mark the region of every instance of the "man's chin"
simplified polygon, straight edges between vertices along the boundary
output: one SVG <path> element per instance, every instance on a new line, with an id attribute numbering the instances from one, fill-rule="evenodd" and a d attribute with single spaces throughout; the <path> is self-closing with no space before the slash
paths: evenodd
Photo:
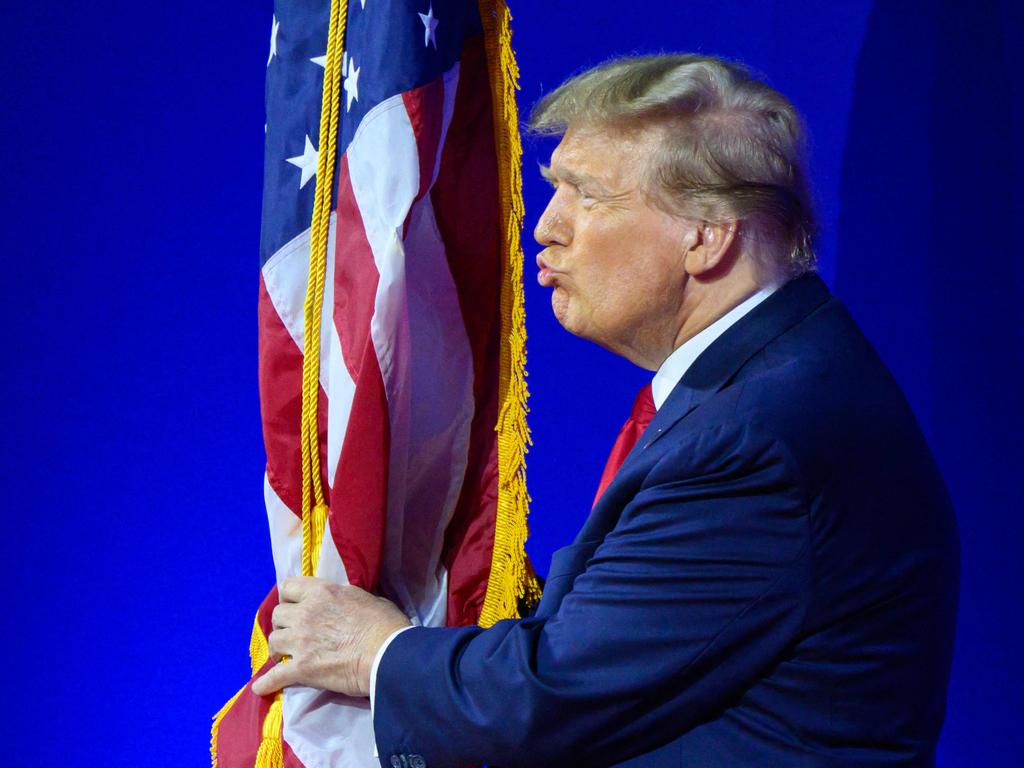
<path id="1" fill-rule="evenodd" d="M 551 304 L 553 313 L 556 319 L 565 330 L 575 335 L 580 335 L 578 329 L 578 324 L 571 309 L 569 300 L 564 290 L 556 287 L 551 296 Z"/>
<path id="2" fill-rule="evenodd" d="M 591 334 L 592 329 L 579 317 L 578 313 L 573 312 L 567 308 L 560 309 L 553 306 L 555 318 L 566 331 L 575 336 L 604 346 L 601 341 L 595 338 Z"/>

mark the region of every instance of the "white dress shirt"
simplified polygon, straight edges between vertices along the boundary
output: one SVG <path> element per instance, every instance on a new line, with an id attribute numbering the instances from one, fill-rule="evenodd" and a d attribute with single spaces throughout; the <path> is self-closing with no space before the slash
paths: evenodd
<path id="1" fill-rule="evenodd" d="M 656 410 L 660 408 L 686 372 L 701 354 L 730 327 L 772 294 L 779 286 L 770 284 L 749 297 L 713 323 L 686 341 L 665 360 L 656 373 L 652 382 L 652 396 Z"/>
<path id="2" fill-rule="evenodd" d="M 655 407 L 659 409 L 686 372 L 701 354 L 730 327 L 751 311 L 775 291 L 779 285 L 770 285 L 763 288 L 745 300 L 707 327 L 686 341 L 667 358 L 658 369 L 652 382 L 652 395 Z M 371 723 L 373 718 L 374 698 L 378 666 L 386 650 L 395 637 L 411 627 L 404 627 L 392 633 L 381 646 L 376 655 L 371 668 L 370 691 Z M 378 756 L 375 745 L 374 756 Z"/>

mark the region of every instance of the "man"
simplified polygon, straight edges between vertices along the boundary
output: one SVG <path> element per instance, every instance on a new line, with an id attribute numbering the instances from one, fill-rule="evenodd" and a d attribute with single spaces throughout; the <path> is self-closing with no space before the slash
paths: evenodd
<path id="1" fill-rule="evenodd" d="M 574 543 L 555 553 L 536 616 L 483 628 L 414 629 L 394 605 L 358 590 L 303 578 L 283 583 L 270 651 L 293 659 L 270 670 L 254 687 L 262 695 L 295 682 L 373 698 L 375 736 L 383 765 L 418 767 L 460 765 L 931 766 L 944 712 L 956 610 L 959 547 L 953 513 L 933 459 L 897 386 L 842 306 L 812 272 L 811 226 L 799 117 L 786 99 L 735 64 L 708 57 L 671 55 L 613 61 L 568 81 L 539 104 L 532 123 L 539 132 L 564 134 L 545 172 L 555 191 L 537 226 L 539 281 L 552 289 L 552 308 L 563 326 L 652 371 L 653 419 L 603 492 Z M 884 280 L 886 259 L 899 258 L 880 247 L 863 262 Z"/>

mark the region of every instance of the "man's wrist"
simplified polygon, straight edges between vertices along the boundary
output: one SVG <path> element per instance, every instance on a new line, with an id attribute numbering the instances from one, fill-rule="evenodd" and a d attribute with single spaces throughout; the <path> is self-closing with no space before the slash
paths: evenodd
<path id="1" fill-rule="evenodd" d="M 395 638 L 400 634 L 405 631 L 412 628 L 411 624 L 410 626 L 401 627 L 392 632 L 379 647 L 373 659 L 370 675 L 369 688 L 369 693 L 371 716 L 371 727 L 373 720 L 374 705 L 376 682 L 377 674 L 380 663 L 386 651 Z M 379 756 L 376 744 L 376 737 L 374 737 L 374 752 L 373 754 L 375 758 Z"/>
<path id="2" fill-rule="evenodd" d="M 404 624 L 393 624 L 374 634 L 374 639 L 370 639 L 366 644 L 364 652 L 359 656 L 357 674 L 361 685 L 372 699 L 372 689 L 375 678 L 375 671 L 384 650 L 393 638 L 402 631 L 412 627 L 407 620 Z"/>
<path id="3" fill-rule="evenodd" d="M 380 663 L 387 649 L 396 637 L 406 630 L 413 628 L 412 624 L 397 628 L 389 634 L 386 638 L 379 646 L 372 659 L 369 676 L 369 695 L 372 711 L 376 684 L 376 680 Z"/>

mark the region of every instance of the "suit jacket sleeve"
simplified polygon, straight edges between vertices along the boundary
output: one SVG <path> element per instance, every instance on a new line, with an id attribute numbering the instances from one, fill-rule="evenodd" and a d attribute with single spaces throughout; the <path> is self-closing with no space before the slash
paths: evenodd
<path id="1" fill-rule="evenodd" d="M 778 662 L 782 651 L 796 638 L 806 609 L 811 553 L 807 503 L 796 466 L 785 446 L 750 424 L 714 427 L 685 437 L 653 466 L 642 486 L 576 579 L 554 615 L 499 622 L 493 628 L 412 629 L 397 637 L 382 657 L 378 672 L 374 729 L 382 765 L 390 765 L 391 755 L 418 755 L 429 768 L 487 763 L 502 766 L 612 764 L 665 744 L 720 710 Z M 568 578 L 553 571 L 548 579 Z"/>

